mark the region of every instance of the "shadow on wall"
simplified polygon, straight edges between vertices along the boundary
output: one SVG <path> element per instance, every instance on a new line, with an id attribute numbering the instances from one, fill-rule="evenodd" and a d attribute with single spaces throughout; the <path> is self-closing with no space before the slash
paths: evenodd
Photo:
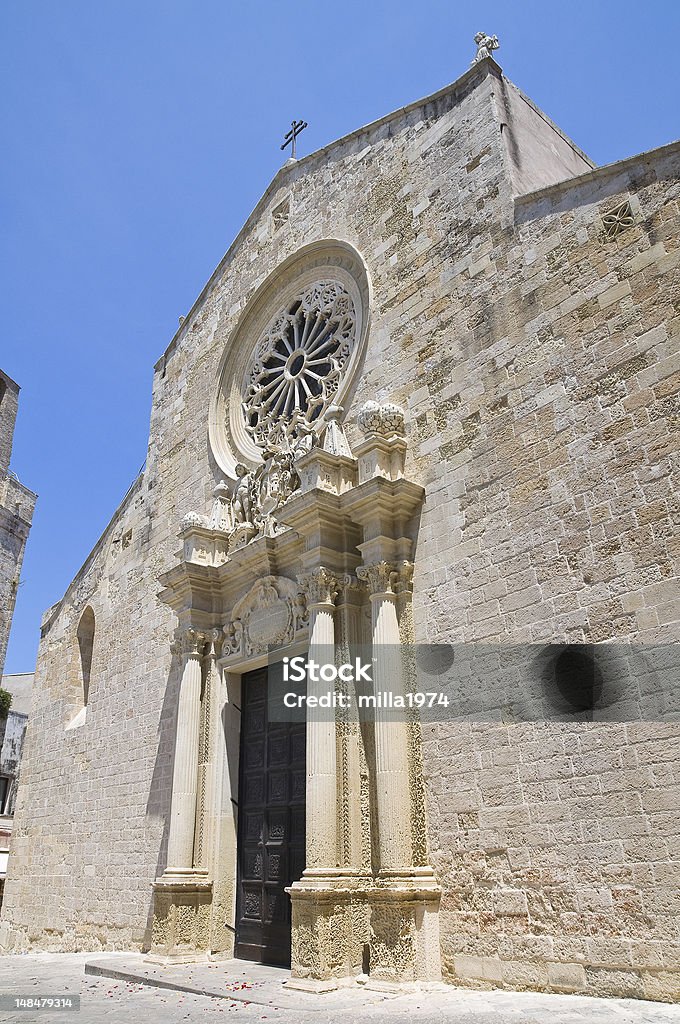
<path id="1" fill-rule="evenodd" d="M 146 818 L 161 818 L 164 822 L 163 831 L 157 857 L 154 879 L 149 879 L 149 883 L 162 875 L 167 863 L 167 856 L 174 761 L 174 747 L 179 690 L 182 670 L 182 655 L 174 652 L 168 675 L 163 703 L 159 720 L 157 752 L 146 807 Z M 149 903 L 142 947 L 144 952 L 151 947 L 154 903 L 152 890 L 149 884 Z"/>

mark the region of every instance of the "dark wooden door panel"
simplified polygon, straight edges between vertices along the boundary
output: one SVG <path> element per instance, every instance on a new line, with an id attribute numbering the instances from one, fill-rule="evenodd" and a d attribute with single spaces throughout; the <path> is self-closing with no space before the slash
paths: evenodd
<path id="1" fill-rule="evenodd" d="M 290 966 L 290 898 L 283 890 L 301 877 L 305 864 L 305 724 L 269 723 L 267 715 L 267 668 L 243 676 L 239 790 L 238 864 L 236 939 L 235 953 L 237 957 L 274 965 Z"/>

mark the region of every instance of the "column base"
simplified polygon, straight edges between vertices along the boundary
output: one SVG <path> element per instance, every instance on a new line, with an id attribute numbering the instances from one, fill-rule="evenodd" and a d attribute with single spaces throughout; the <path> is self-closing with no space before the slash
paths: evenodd
<path id="1" fill-rule="evenodd" d="M 430 868 L 418 868 L 403 872 L 381 871 L 374 889 L 367 895 L 370 905 L 370 958 L 368 987 L 384 991 L 406 991 L 422 982 L 432 983 L 441 982 L 441 958 L 439 928 L 439 909 L 441 890 Z"/>
<path id="2" fill-rule="evenodd" d="M 311 978 L 304 978 L 292 977 L 283 983 L 283 988 L 315 994 L 322 994 L 326 992 L 336 991 L 340 988 L 350 986 L 354 983 L 354 978 L 333 978 L 325 980 L 319 980 Z"/>
<path id="3" fill-rule="evenodd" d="M 292 952 L 291 975 L 286 987 L 317 993 L 356 983 L 378 991 L 401 992 L 416 990 L 424 984 L 441 982 L 441 958 L 438 914 L 441 892 L 431 867 L 382 871 L 376 878 L 359 873 L 311 870 L 289 889 L 292 907 Z"/>
<path id="4" fill-rule="evenodd" d="M 154 901 L 152 935 L 152 944 L 146 959 L 152 963 L 181 963 L 202 962 L 208 959 L 210 944 L 210 921 L 212 898 L 212 883 L 205 872 L 189 870 L 171 870 L 153 882 Z"/>
<path id="5" fill-rule="evenodd" d="M 291 977 L 285 987 L 316 993 L 328 991 L 350 984 L 362 973 L 365 949 L 368 942 L 368 909 L 364 894 L 372 879 L 361 872 L 349 873 L 343 869 L 324 871 L 312 869 L 303 874 L 303 878 L 286 890 L 290 894 L 292 914 L 292 940 Z"/>

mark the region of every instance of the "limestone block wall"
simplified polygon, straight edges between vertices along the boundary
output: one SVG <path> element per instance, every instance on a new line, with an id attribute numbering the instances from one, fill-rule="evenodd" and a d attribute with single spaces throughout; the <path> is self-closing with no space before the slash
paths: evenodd
<path id="1" fill-rule="evenodd" d="M 0 476 L 4 476 L 9 468 L 13 443 L 15 424 L 18 408 L 19 386 L 0 369 Z"/>
<path id="2" fill-rule="evenodd" d="M 430 478 L 419 538 L 415 604 L 419 634 L 435 642 L 532 643 L 622 640 L 652 644 L 677 640 L 677 497 L 671 478 L 676 447 L 680 281 L 678 147 L 673 146 L 517 200 L 512 234 L 493 224 L 486 236 L 484 267 L 446 267 L 456 325 L 429 371 L 426 347 L 419 384 L 429 392 L 429 409 L 416 415 L 416 443 Z M 650 721 L 606 724 L 439 724 L 425 727 L 424 749 L 432 859 L 444 888 L 441 917 L 445 974 L 452 980 L 478 986 L 504 985 L 667 999 L 679 997 L 677 895 L 679 840 L 677 758 L 679 725 Z M 627 224 L 613 239 L 606 235 L 607 216 L 628 201 Z"/>

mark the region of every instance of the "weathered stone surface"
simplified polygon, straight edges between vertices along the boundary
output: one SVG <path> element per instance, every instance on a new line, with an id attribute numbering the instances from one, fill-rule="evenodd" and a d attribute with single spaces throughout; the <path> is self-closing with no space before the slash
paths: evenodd
<path id="1" fill-rule="evenodd" d="M 0 370 L 0 677 L 2 674 L 22 563 L 36 499 L 36 495 L 23 486 L 9 469 L 18 403 L 19 386 Z"/>
<path id="2" fill-rule="evenodd" d="M 343 239 L 364 256 L 372 284 L 371 320 L 363 366 L 345 406 L 347 437 L 353 452 L 362 440 L 356 417 L 367 401 L 393 402 L 407 411 L 406 476 L 426 489 L 413 573 L 415 639 L 421 642 L 663 642 L 673 639 L 680 607 L 674 588 L 677 502 L 671 483 L 677 387 L 679 194 L 677 145 L 597 170 L 485 60 L 447 90 L 286 167 L 277 175 L 155 368 L 148 462 L 63 599 L 46 617 L 0 939 L 17 947 L 112 949 L 151 942 L 151 881 L 165 867 L 179 666 L 169 647 L 176 622 L 157 597 L 159 577 L 175 564 L 178 522 L 198 506 L 208 508 L 220 477 L 208 446 L 208 407 L 225 349 L 250 298 L 277 267 L 304 246 L 325 238 Z M 461 984 L 627 995 L 667 1000 L 679 997 L 677 917 L 669 882 L 680 847 L 672 792 L 679 726 L 653 723 L 609 724 L 521 723 L 424 725 L 422 759 L 427 795 L 429 853 L 442 889 L 440 932 L 444 976 Z M 79 710 L 78 622 L 89 604 L 97 622 L 86 721 L 64 732 Z M 609 239 L 601 217 L 629 200 L 634 222 Z"/>

